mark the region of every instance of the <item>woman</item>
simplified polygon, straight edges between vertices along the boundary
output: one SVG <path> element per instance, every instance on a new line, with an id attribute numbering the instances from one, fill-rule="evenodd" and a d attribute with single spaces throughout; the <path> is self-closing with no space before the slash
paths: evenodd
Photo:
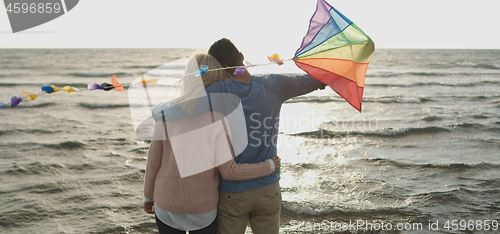
<path id="1" fill-rule="evenodd" d="M 278 170 L 281 162 L 277 156 L 257 164 L 237 164 L 234 160 L 230 141 L 231 137 L 228 120 L 221 113 L 208 111 L 204 113 L 188 116 L 176 121 L 156 121 L 155 128 L 149 151 L 145 176 L 144 193 L 145 199 L 144 208 L 147 213 L 155 213 L 157 225 L 160 233 L 183 233 L 188 230 L 192 233 L 215 233 L 216 227 L 215 219 L 217 212 L 219 173 L 227 180 L 246 180 L 266 176 Z M 186 68 L 186 73 L 181 79 L 181 96 L 168 104 L 179 104 L 185 112 L 190 113 L 199 102 L 199 98 L 205 87 L 216 81 L 229 78 L 224 70 L 213 70 L 221 67 L 217 61 L 211 56 L 206 54 L 199 54 L 191 59 Z M 198 64 L 208 65 L 211 70 L 200 76 L 195 76 L 194 72 L 199 69 Z"/>

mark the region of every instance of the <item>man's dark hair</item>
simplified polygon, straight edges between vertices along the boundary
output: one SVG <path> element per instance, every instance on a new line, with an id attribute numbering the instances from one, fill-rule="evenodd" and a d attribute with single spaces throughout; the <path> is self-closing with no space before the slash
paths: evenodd
<path id="1" fill-rule="evenodd" d="M 208 52 L 208 54 L 209 54 L 215 58 L 220 63 L 222 67 L 228 67 L 239 66 L 243 65 L 243 62 L 240 53 L 236 47 L 230 40 L 226 38 L 222 38 L 212 44 Z"/>

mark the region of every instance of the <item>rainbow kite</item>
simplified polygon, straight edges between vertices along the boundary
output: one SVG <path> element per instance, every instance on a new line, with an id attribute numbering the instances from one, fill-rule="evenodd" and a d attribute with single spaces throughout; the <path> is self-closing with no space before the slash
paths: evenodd
<path id="1" fill-rule="evenodd" d="M 323 0 L 318 0 L 316 11 L 312 17 L 310 22 L 309 29 L 293 59 L 297 66 L 314 78 L 329 86 L 337 93 L 356 109 L 361 112 L 361 106 L 365 76 L 370 59 L 375 49 L 373 41 L 356 25 L 337 10 Z"/>

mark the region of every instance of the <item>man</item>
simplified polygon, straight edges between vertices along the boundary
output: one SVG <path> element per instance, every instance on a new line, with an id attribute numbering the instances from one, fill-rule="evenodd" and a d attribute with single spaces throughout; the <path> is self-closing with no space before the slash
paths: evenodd
<path id="1" fill-rule="evenodd" d="M 241 102 L 244 114 L 248 144 L 240 154 L 235 157 L 236 163 L 258 163 L 277 155 L 277 141 L 280 109 L 283 103 L 288 99 L 308 93 L 318 89 L 324 89 L 325 85 L 307 75 L 294 76 L 277 74 L 271 74 L 259 76 L 253 76 L 247 71 L 237 75 L 233 75 L 235 68 L 231 68 L 226 70 L 231 79 L 219 81 L 209 86 L 205 90 L 207 94 L 227 93 L 238 96 Z M 249 221 L 254 234 L 279 234 L 281 203 L 281 195 L 279 183 L 280 175 L 278 171 L 267 176 L 245 181 L 230 181 L 220 178 L 219 189 L 219 197 L 217 223 L 217 233 L 224 234 L 243 234 Z M 209 50 L 209 54 L 216 58 L 223 67 L 232 67 L 243 66 L 244 57 L 229 39 L 223 38 L 214 43 Z M 161 109 L 158 105 L 153 111 L 154 118 L 161 118 Z M 211 109 L 219 111 L 213 103 Z M 195 109 L 191 114 L 199 113 Z"/>

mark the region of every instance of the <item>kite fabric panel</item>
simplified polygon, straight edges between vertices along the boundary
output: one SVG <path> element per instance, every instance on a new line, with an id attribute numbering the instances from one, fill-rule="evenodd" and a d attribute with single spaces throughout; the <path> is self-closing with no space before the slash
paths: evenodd
<path id="1" fill-rule="evenodd" d="M 365 77 L 370 59 L 375 50 L 374 44 L 370 37 L 365 34 L 360 28 L 341 13 L 323 0 L 318 0 L 317 8 L 310 22 L 309 29 L 293 59 L 297 66 L 314 78 L 329 86 L 342 97 L 351 105 L 360 112 L 364 86 Z"/>

